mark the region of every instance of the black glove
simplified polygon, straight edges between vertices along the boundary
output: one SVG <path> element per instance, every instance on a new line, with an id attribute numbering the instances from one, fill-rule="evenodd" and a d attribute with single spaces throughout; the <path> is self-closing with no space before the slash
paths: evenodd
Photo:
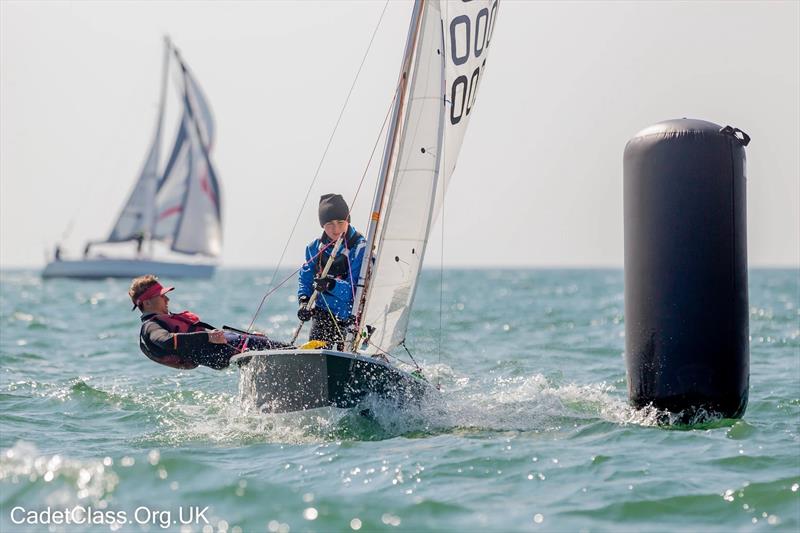
<path id="1" fill-rule="evenodd" d="M 306 305 L 309 299 L 307 296 L 301 296 L 299 299 L 300 308 L 298 309 L 297 316 L 300 321 L 305 322 L 311 319 L 312 315 L 312 310 L 306 308 Z"/>
<path id="2" fill-rule="evenodd" d="M 327 277 L 314 279 L 314 289 L 320 292 L 329 292 L 336 286 L 336 281 L 334 277 L 329 274 Z"/>

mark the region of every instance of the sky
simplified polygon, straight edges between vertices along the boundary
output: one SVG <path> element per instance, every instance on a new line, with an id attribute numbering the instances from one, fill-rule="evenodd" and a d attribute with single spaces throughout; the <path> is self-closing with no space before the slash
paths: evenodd
<path id="1" fill-rule="evenodd" d="M 153 133 L 157 111 L 163 34 L 169 34 L 206 93 L 216 116 L 218 135 L 213 157 L 223 187 L 224 245 L 222 266 L 273 267 L 289 241 L 284 267 L 301 263 L 305 244 L 320 234 L 316 211 L 319 195 L 334 191 L 352 199 L 366 166 L 366 179 L 353 208 L 353 224 L 364 230 L 378 167 L 367 165 L 398 75 L 411 8 L 409 1 L 390 1 L 305 209 L 300 208 L 382 11 L 384 1 L 266 2 L 1 2 L 0 7 L 0 267 L 41 267 L 55 244 L 62 241 L 66 254 L 78 255 L 85 241 L 106 237 L 137 176 Z M 623 152 L 626 142 L 640 130 L 661 120 L 689 117 L 741 128 L 753 138 L 747 150 L 748 256 L 751 267 L 800 265 L 800 2 L 534 2 L 501 0 L 486 69 L 441 220 L 434 226 L 427 254 L 428 266 L 615 267 L 623 266 Z M 298 212 L 301 220 L 294 236 L 288 239 Z"/>

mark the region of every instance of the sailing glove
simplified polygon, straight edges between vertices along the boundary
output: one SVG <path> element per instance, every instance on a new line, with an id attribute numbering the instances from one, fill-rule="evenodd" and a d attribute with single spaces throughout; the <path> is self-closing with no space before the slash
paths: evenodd
<path id="1" fill-rule="evenodd" d="M 309 298 L 306 296 L 301 296 L 299 299 L 300 308 L 298 309 L 297 316 L 300 321 L 305 322 L 311 319 L 312 315 L 312 310 L 306 308 L 307 303 Z"/>
<path id="2" fill-rule="evenodd" d="M 314 289 L 320 292 L 330 292 L 334 288 L 336 284 L 336 279 L 331 275 L 327 275 L 329 276 L 323 278 L 321 277 L 314 279 Z"/>

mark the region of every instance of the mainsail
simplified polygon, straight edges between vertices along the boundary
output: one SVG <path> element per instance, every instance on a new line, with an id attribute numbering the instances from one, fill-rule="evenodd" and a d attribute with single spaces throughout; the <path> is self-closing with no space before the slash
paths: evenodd
<path id="1" fill-rule="evenodd" d="M 449 178 L 453 173 L 470 115 L 473 110 L 479 82 L 486 65 L 486 58 L 497 11 L 497 0 L 481 0 L 458 2 L 417 0 L 412 17 L 406 55 L 403 62 L 397 100 L 386 146 L 373 215 L 376 224 L 371 224 L 368 239 L 377 251 L 374 266 L 365 260 L 362 272 L 366 293 L 362 301 L 356 294 L 356 305 L 363 301 L 357 312 L 359 332 L 368 325 L 374 328 L 369 345 L 362 350 L 369 353 L 392 350 L 404 342 L 411 308 L 431 226 L 438 212 Z"/>
<path id="2" fill-rule="evenodd" d="M 220 255 L 222 244 L 220 190 L 215 171 L 210 159 L 210 152 L 213 140 L 214 124 L 210 109 L 202 92 L 183 62 L 180 62 L 184 81 L 184 105 L 186 120 L 182 122 L 187 134 L 187 166 L 189 170 L 180 216 L 172 242 L 172 250 L 185 253 L 200 253 L 213 256 Z"/>
<path id="3" fill-rule="evenodd" d="M 141 238 L 166 242 L 173 251 L 189 254 L 220 255 L 222 245 L 220 187 L 210 157 L 215 131 L 215 124 L 206 98 L 175 48 L 167 39 L 163 81 L 156 133 L 143 170 L 109 237 L 108 242 L 120 242 Z M 158 170 L 160 155 L 161 133 L 165 107 L 166 82 L 170 55 L 174 56 L 180 71 L 182 112 L 173 144 L 162 173 Z"/>

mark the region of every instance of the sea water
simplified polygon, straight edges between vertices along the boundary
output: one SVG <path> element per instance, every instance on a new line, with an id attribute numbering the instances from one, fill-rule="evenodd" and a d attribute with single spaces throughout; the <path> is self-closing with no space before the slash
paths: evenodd
<path id="1" fill-rule="evenodd" d="M 148 361 L 138 349 L 139 312 L 130 312 L 126 281 L 42 281 L 34 271 L 2 271 L 0 420 L 0 531 L 19 531 L 459 531 L 796 531 L 800 526 L 800 286 L 798 270 L 755 270 L 750 272 L 750 402 L 742 420 L 705 420 L 693 426 L 662 426 L 654 412 L 628 406 L 625 380 L 623 278 L 621 270 L 449 270 L 424 272 L 410 324 L 407 347 L 430 381 L 441 385 L 441 397 L 404 412 L 374 403 L 371 419 L 343 410 L 265 416 L 242 405 L 236 369 L 177 371 Z M 171 310 L 191 309 L 210 323 L 246 328 L 270 282 L 270 271 L 222 270 L 210 281 L 175 281 Z M 293 280 L 269 297 L 255 325 L 275 338 L 287 339 L 296 325 Z M 408 352 L 397 350 L 397 364 L 411 363 Z"/>

